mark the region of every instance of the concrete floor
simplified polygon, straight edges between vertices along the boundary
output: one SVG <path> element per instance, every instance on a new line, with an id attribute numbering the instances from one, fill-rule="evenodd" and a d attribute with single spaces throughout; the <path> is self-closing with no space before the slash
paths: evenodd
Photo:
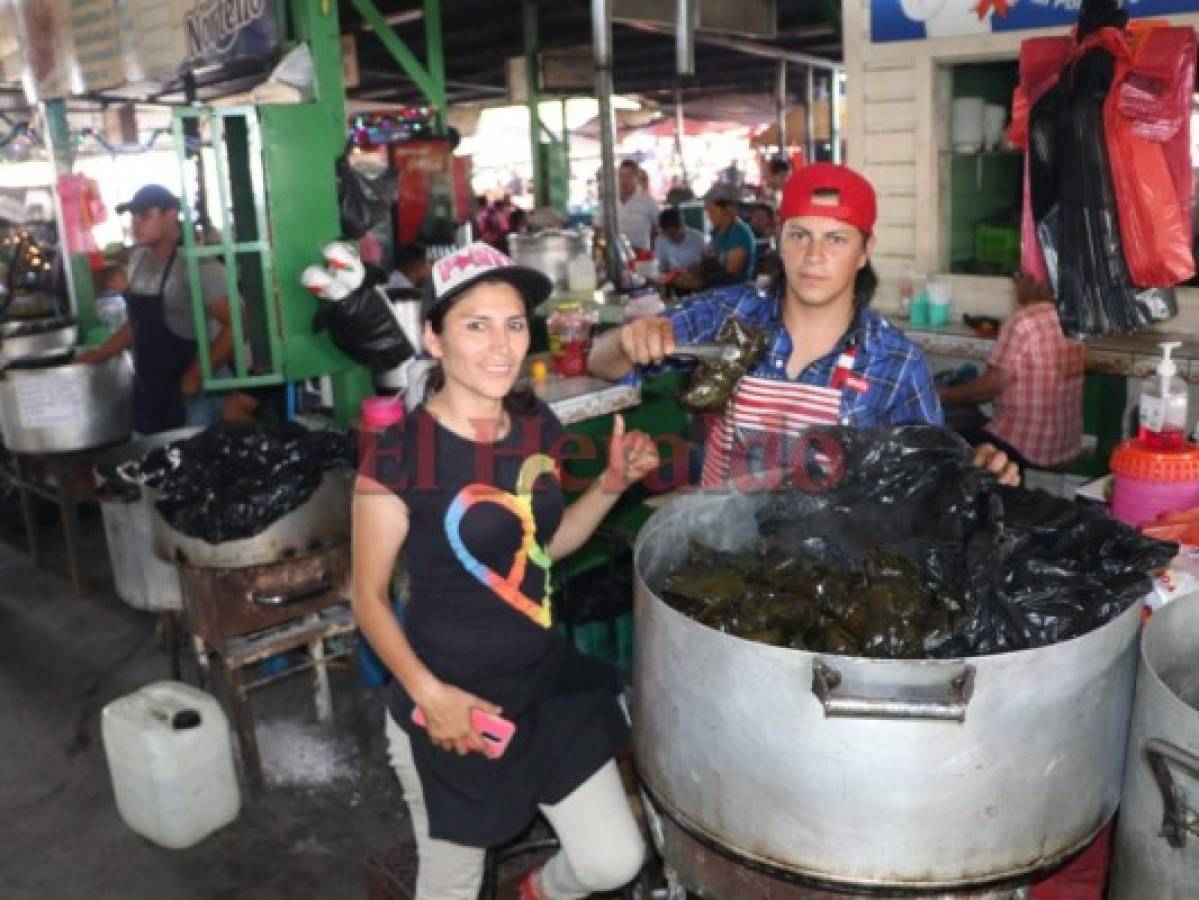
<path id="1" fill-rule="evenodd" d="M 233 823 L 187 851 L 164 850 L 128 829 L 117 813 L 100 735 L 99 713 L 107 703 L 152 681 L 171 677 L 168 656 L 156 643 L 154 617 L 125 606 L 112 592 L 100 519 L 94 508 L 84 519 L 89 567 L 95 588 L 89 599 L 75 600 L 65 577 L 61 545 L 47 516 L 48 567 L 36 569 L 14 545 L 23 549 L 18 517 L 8 504 L 0 506 L 0 735 L 0 895 L 4 900 L 94 898 L 330 898 L 365 897 L 364 856 L 406 840 L 408 832 L 400 791 L 385 761 L 381 700 L 377 692 L 361 687 L 352 668 L 332 673 L 335 721 L 331 729 L 317 727 L 304 675 L 252 694 L 269 786 L 256 797 L 242 789 L 242 812 Z M 193 666 L 186 667 L 185 678 L 195 683 Z"/>

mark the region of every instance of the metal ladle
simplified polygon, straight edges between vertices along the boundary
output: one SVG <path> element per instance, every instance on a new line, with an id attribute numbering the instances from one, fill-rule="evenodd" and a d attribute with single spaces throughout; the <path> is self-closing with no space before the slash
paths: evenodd
<path id="1" fill-rule="evenodd" d="M 668 353 L 667 357 L 682 359 L 693 359 L 707 364 L 734 363 L 739 361 L 744 349 L 732 344 L 714 342 L 678 347 Z"/>

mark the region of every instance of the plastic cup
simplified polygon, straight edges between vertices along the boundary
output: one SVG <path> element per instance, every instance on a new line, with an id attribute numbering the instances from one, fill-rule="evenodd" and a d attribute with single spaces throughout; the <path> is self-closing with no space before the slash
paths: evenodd
<path id="1" fill-rule="evenodd" d="M 948 325 L 950 317 L 950 304 L 947 302 L 931 302 L 929 308 L 929 325 L 940 327 Z"/>
<path id="2" fill-rule="evenodd" d="M 405 415 L 405 407 L 402 398 L 387 396 L 376 396 L 364 399 L 361 404 L 361 424 L 364 429 L 375 431 L 380 431 L 403 420 Z"/>
<path id="3" fill-rule="evenodd" d="M 930 324 L 930 304 L 928 294 L 923 292 L 913 300 L 910 306 L 909 313 L 909 319 L 911 324 L 915 326 L 925 326 Z"/>

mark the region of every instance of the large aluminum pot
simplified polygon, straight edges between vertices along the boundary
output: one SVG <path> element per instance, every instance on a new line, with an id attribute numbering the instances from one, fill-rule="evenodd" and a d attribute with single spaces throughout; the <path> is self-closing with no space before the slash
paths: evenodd
<path id="1" fill-rule="evenodd" d="M 111 444 L 129 438 L 132 422 L 132 369 L 123 353 L 103 363 L 93 365 L 71 362 L 69 356 L 62 364 L 47 365 L 42 361 L 17 360 L 6 365 L 0 373 L 0 433 L 9 450 L 18 453 L 73 452 Z"/>
<path id="2" fill-rule="evenodd" d="M 119 597 L 134 608 L 153 612 L 182 609 L 182 596 L 176 567 L 159 559 L 152 551 L 152 518 L 150 508 L 139 485 L 121 477 L 117 470 L 129 463 L 138 463 L 152 449 L 193 435 L 198 429 L 185 428 L 156 434 L 123 444 L 99 456 L 95 462 L 94 471 L 115 590 Z"/>
<path id="3" fill-rule="evenodd" d="M 237 568 L 270 564 L 310 555 L 348 541 L 350 529 L 350 507 L 355 471 L 347 468 L 325 469 L 321 483 L 307 501 L 254 536 L 214 544 L 182 533 L 169 524 L 156 507 L 161 492 L 142 483 L 142 490 L 150 508 L 154 552 L 161 560 L 203 568 Z"/>
<path id="4" fill-rule="evenodd" d="M 635 547 L 635 749 L 644 783 L 661 810 L 699 839 L 742 862 L 810 883 L 837 888 L 938 891 L 973 889 L 1027 878 L 1060 862 L 1087 844 L 1112 816 L 1118 802 L 1135 673 L 1139 609 L 1133 608 L 1092 633 L 1058 645 L 995 656 L 939 661 L 895 661 L 817 654 L 753 643 L 707 628 L 669 607 L 650 588 L 685 555 L 692 537 L 719 549 L 738 550 L 758 535 L 755 512 L 766 496 L 706 494 L 682 497 L 650 517 Z M 684 885 L 712 897 L 709 885 Z"/>
<path id="5" fill-rule="evenodd" d="M 571 230 L 548 229 L 532 234 L 512 234 L 508 236 L 509 254 L 518 263 L 538 270 L 551 279 L 557 291 L 567 291 L 569 287 L 569 265 L 572 258 L 583 256 L 590 260 L 591 249 L 589 241 L 583 233 Z"/>
<path id="6" fill-rule="evenodd" d="M 1153 615 L 1144 631 L 1111 883 L 1112 900 L 1191 900 L 1199 894 L 1199 594 L 1177 599 Z"/>
<path id="7" fill-rule="evenodd" d="M 43 356 L 48 353 L 71 348 L 76 344 L 78 337 L 78 327 L 74 320 L 54 318 L 11 321 L 0 324 L 0 361 L 8 361 L 22 358 Z"/>

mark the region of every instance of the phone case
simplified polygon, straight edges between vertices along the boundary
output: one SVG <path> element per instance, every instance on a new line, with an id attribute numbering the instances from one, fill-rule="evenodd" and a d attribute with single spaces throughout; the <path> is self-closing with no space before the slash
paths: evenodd
<path id="1" fill-rule="evenodd" d="M 472 726 L 484 739 L 487 757 L 497 759 L 503 755 L 515 734 L 517 725 L 507 719 L 473 708 L 471 715 Z M 426 728 L 426 720 L 420 707 L 415 707 L 412 714 L 412 721 L 421 728 Z"/>

